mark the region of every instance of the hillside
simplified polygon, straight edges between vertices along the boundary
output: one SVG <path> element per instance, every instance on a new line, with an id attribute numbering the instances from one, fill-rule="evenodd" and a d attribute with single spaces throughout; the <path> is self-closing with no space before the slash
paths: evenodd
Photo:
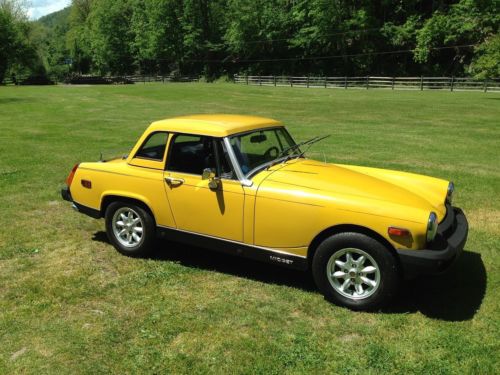
<path id="1" fill-rule="evenodd" d="M 71 8 L 70 6 L 58 11 L 54 12 L 44 16 L 40 18 L 36 21 L 51 29 L 54 29 L 59 26 L 64 26 L 69 25 L 69 17 L 71 12 Z"/>

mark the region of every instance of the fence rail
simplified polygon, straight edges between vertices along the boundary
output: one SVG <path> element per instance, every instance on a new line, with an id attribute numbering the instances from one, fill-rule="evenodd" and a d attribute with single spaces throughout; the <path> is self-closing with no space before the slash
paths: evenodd
<path id="1" fill-rule="evenodd" d="M 201 78 L 200 76 L 188 76 L 166 75 L 136 75 L 114 76 L 93 76 L 89 75 L 71 76 L 61 79 L 50 75 L 46 77 L 32 77 L 28 76 L 6 77 L 1 83 L 7 85 L 18 85 L 57 84 L 58 82 L 76 84 L 105 84 L 128 83 L 135 83 L 158 82 L 166 83 L 173 82 L 199 82 Z"/>
<path id="2" fill-rule="evenodd" d="M 297 77 L 291 76 L 258 76 L 234 75 L 234 83 L 241 84 L 267 86 L 275 86 L 304 87 L 352 89 L 378 89 L 401 90 L 437 90 L 460 91 L 469 91 L 500 92 L 500 78 L 480 80 L 471 78 L 443 77 L 381 77 L 373 76 L 351 77 L 328 77 L 306 76 Z"/>

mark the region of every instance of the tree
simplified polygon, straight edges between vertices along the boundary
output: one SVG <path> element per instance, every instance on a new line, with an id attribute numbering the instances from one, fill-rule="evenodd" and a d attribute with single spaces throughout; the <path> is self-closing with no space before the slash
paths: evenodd
<path id="1" fill-rule="evenodd" d="M 165 73 L 179 69 L 179 62 L 182 58 L 183 44 L 183 39 L 181 19 L 183 9 L 181 0 L 136 0 L 133 4 L 133 13 L 131 27 L 134 38 L 131 43 L 131 50 L 135 60 L 135 65 L 139 67 L 141 71 L 150 73 L 155 72 Z"/>
<path id="2" fill-rule="evenodd" d="M 39 75 L 45 73 L 45 68 L 36 46 L 34 39 L 34 28 L 27 20 L 26 14 L 24 9 L 18 2 L 11 0 L 0 0 L 0 83 L 4 78 L 9 69 L 14 73 L 27 74 L 33 73 Z"/>
<path id="3" fill-rule="evenodd" d="M 435 11 L 424 23 L 422 28 L 417 31 L 415 56 L 415 60 L 419 63 L 426 64 L 429 68 L 429 73 L 436 74 L 451 74 L 460 75 L 467 71 L 467 68 L 474 56 L 487 50 L 487 48 L 473 48 L 485 43 L 499 33 L 500 12 L 499 3 L 495 1 L 475 0 L 461 0 L 457 3 L 450 5 L 448 9 Z M 494 43 L 489 47 L 495 47 Z"/>
<path id="4" fill-rule="evenodd" d="M 92 4 L 92 9 L 89 16 L 90 48 L 93 59 L 93 64 L 97 71 L 102 74 L 108 73 L 115 74 L 126 74 L 135 72 L 134 58 L 132 54 L 131 46 L 134 39 L 133 31 L 131 27 L 131 21 L 133 13 L 132 0 L 123 0 L 119 1 L 111 0 L 100 0 Z"/>
<path id="5" fill-rule="evenodd" d="M 93 4 L 93 0 L 73 0 L 69 17 L 69 29 L 66 35 L 66 45 L 70 56 L 72 60 L 72 69 L 73 71 L 85 74 L 91 72 L 93 59 L 92 57 L 91 44 L 90 15 Z"/>
<path id="6" fill-rule="evenodd" d="M 470 67 L 470 73 L 474 74 L 476 78 L 484 79 L 485 78 L 496 78 L 500 77 L 500 35 L 496 34 L 487 39 L 476 48 L 476 55 Z"/>

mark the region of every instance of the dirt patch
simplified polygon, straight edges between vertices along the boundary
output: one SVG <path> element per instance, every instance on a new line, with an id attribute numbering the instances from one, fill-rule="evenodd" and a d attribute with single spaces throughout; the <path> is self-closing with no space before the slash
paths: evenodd
<path id="1" fill-rule="evenodd" d="M 26 353 L 28 349 L 25 347 L 23 347 L 23 348 L 15 352 L 11 355 L 10 360 L 13 361 L 17 359 L 19 357 Z"/>
<path id="2" fill-rule="evenodd" d="M 360 339 L 361 336 L 355 333 L 350 333 L 352 334 L 347 334 L 340 337 L 339 340 L 344 343 L 352 342 L 357 340 Z"/>
<path id="3" fill-rule="evenodd" d="M 472 210 L 467 211 L 466 215 L 469 222 L 469 226 L 473 228 L 478 228 L 485 231 L 495 234 L 500 234 L 500 210 L 481 208 L 480 209 Z"/>

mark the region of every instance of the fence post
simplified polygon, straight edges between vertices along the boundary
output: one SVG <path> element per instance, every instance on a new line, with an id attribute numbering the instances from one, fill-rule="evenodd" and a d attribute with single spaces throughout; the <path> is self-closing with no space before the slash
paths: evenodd
<path id="1" fill-rule="evenodd" d="M 324 82 L 324 88 L 327 88 L 327 77 L 325 77 Z"/>
<path id="2" fill-rule="evenodd" d="M 292 88 L 293 86 L 293 78 L 294 77 L 290 76 L 290 82 Z"/>
<path id="3" fill-rule="evenodd" d="M 369 76 L 366 76 L 366 88 L 368 91 L 369 87 Z"/>
<path id="4" fill-rule="evenodd" d="M 454 76 L 451 77 L 450 91 L 453 92 L 454 84 Z"/>
<path id="5" fill-rule="evenodd" d="M 250 84 L 249 83 L 248 79 L 248 75 L 247 73 L 245 77 L 246 81 L 246 85 Z"/>
<path id="6" fill-rule="evenodd" d="M 276 77 L 277 76 L 273 76 L 274 87 L 275 85 L 275 88 L 277 84 L 276 80 L 277 82 Z"/>
<path id="7" fill-rule="evenodd" d="M 259 86 L 261 86 L 261 77 L 259 74 L 258 78 Z"/>
<path id="8" fill-rule="evenodd" d="M 347 76 L 345 76 L 344 81 L 344 88 L 347 89 L 348 85 L 347 80 Z"/>
<path id="9" fill-rule="evenodd" d="M 485 77 L 484 84 L 484 91 L 486 94 L 488 86 L 487 85 L 487 80 Z"/>
<path id="10" fill-rule="evenodd" d="M 420 79 L 420 91 L 423 91 L 423 76 L 421 76 Z"/>
<path id="11" fill-rule="evenodd" d="M 395 84 L 395 77 L 392 77 L 392 88 L 391 86 L 392 90 L 394 90 Z"/>
<path id="12" fill-rule="evenodd" d="M 306 81 L 306 87 L 309 88 L 309 76 L 307 76 Z"/>

